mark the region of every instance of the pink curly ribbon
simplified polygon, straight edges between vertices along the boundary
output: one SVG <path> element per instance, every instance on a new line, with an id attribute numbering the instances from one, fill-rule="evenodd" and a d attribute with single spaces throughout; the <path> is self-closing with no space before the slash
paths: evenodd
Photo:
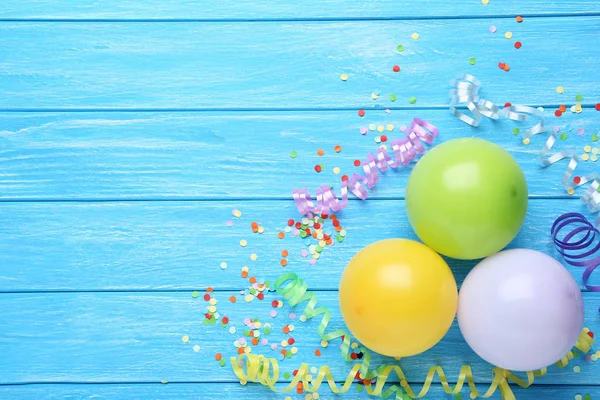
<path id="1" fill-rule="evenodd" d="M 356 173 L 341 184 L 341 199 L 335 194 L 332 188 L 326 185 L 322 186 L 316 190 L 316 207 L 307 189 L 296 189 L 292 192 L 295 203 L 300 213 L 304 215 L 311 213 L 325 213 L 336 212 L 347 207 L 349 191 L 362 200 L 366 200 L 368 196 L 365 186 L 370 189 L 376 185 L 379 179 L 378 169 L 383 173 L 389 168 L 395 169 L 401 166 L 407 166 L 419 155 L 425 154 L 426 150 L 423 143 L 431 145 L 439 132 L 433 124 L 415 117 L 408 128 L 406 137 L 392 141 L 390 145 L 395 157 L 395 162 L 385 148 L 380 147 L 375 154 L 369 153 L 362 165 L 364 176 Z"/>

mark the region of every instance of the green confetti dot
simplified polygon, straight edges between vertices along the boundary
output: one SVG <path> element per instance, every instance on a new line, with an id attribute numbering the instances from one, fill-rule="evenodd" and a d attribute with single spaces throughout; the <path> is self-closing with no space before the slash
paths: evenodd
<path id="1" fill-rule="evenodd" d="M 389 100 L 393 102 L 396 101 L 397 97 L 396 94 L 390 94 L 389 98 L 391 99 Z"/>
<path id="2" fill-rule="evenodd" d="M 287 350 L 289 351 L 286 351 L 286 353 L 285 357 L 288 358 L 292 358 L 292 354 L 293 355 L 291 351 Z"/>
<path id="3" fill-rule="evenodd" d="M 591 136 L 591 140 L 595 142 L 598 141 L 598 134 L 594 134 Z"/>
<path id="4" fill-rule="evenodd" d="M 583 100 L 583 96 L 581 94 L 577 94 L 576 97 L 576 101 L 581 101 Z"/>
<path id="5" fill-rule="evenodd" d="M 297 152 L 295 151 L 291 151 L 290 153 L 290 157 L 292 158 L 296 158 L 297 156 Z"/>
<path id="6" fill-rule="evenodd" d="M 244 330 L 243 335 L 246 336 L 250 336 L 250 331 L 248 330 Z"/>
<path id="7" fill-rule="evenodd" d="M 560 133 L 560 139 L 562 140 L 566 140 L 568 136 L 566 133 L 562 133 L 561 135 Z"/>
<path id="8" fill-rule="evenodd" d="M 194 291 L 193 293 L 192 291 L 192 297 L 194 298 L 198 298 L 199 294 L 199 293 L 198 291 Z"/>
<path id="9" fill-rule="evenodd" d="M 411 97 L 410 97 L 409 101 L 411 104 L 415 104 L 417 102 L 417 98 L 413 96 Z"/>
<path id="10" fill-rule="evenodd" d="M 398 53 L 399 52 L 403 52 L 404 50 L 404 46 L 400 44 L 400 45 L 397 46 Z"/>
<path id="11" fill-rule="evenodd" d="M 472 56 L 469 60 L 469 62 L 471 65 L 475 65 L 476 61 L 477 60 L 473 57 Z"/>
<path id="12" fill-rule="evenodd" d="M 291 374 L 289 372 L 285 372 L 284 375 L 284 379 L 289 379 L 291 378 Z"/>
<path id="13" fill-rule="evenodd" d="M 590 394 L 585 394 L 583 397 L 584 400 L 591 400 L 592 398 Z"/>
<path id="14" fill-rule="evenodd" d="M 321 253 L 323 249 L 320 245 L 317 245 L 315 249 L 315 250 L 317 253 Z"/>
<path id="15" fill-rule="evenodd" d="M 222 367 L 223 367 L 227 364 L 226 363 L 225 359 L 221 359 L 219 362 L 219 366 Z"/>
<path id="16" fill-rule="evenodd" d="M 363 385 L 356 385 L 356 391 L 360 393 L 361 392 L 362 392 L 364 388 Z"/>
<path id="17" fill-rule="evenodd" d="M 460 393 L 458 393 L 454 396 L 456 400 L 461 400 L 463 397 L 464 396 Z"/>
<path id="18" fill-rule="evenodd" d="M 514 128 L 512 132 L 514 135 L 518 135 L 520 133 L 520 129 L 518 128 Z"/>
<path id="19" fill-rule="evenodd" d="M 263 333 L 266 335 L 270 334 L 271 332 L 271 328 L 268 327 L 264 329 Z"/>

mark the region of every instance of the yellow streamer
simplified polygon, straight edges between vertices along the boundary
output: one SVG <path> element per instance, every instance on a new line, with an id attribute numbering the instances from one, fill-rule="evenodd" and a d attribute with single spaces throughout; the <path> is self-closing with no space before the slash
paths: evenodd
<path id="1" fill-rule="evenodd" d="M 290 383 L 284 389 L 278 390 L 274 387 L 279 379 L 279 365 L 276 359 L 254 354 L 244 354 L 238 357 L 231 357 L 232 368 L 241 383 L 256 382 L 268 387 L 275 392 L 289 392 L 301 382 L 304 390 L 308 392 L 317 392 L 324 380 L 334 394 L 344 393 L 349 390 L 358 373 L 365 381 L 366 393 L 387 399 L 394 395 L 397 400 L 421 398 L 427 394 L 437 373 L 437 375 L 444 391 L 449 394 L 458 394 L 466 383 L 470 390 L 472 398 L 490 398 L 498 388 L 504 400 L 516 400 L 508 382 L 510 381 L 523 388 L 531 386 L 536 376 L 540 377 L 546 374 L 547 369 L 525 372 L 525 378 L 520 378 L 510 371 L 497 367 L 493 368 L 494 378 L 485 393 L 480 393 L 476 387 L 470 365 L 462 365 L 456 384 L 452 387 L 449 383 L 445 373 L 439 365 L 430 368 L 420 391 L 416 394 L 410 386 L 402 369 L 396 365 L 382 365 L 370 372 L 370 353 L 365 347 L 359 347 L 364 356 L 360 363 L 354 364 L 339 388 L 328 366 L 321 366 L 316 376 L 310 377 L 309 364 L 303 363 Z M 308 301 L 304 311 L 304 316 L 309 319 L 322 314 L 322 319 L 317 330 L 322 340 L 327 342 L 335 338 L 343 337 L 342 354 L 345 360 L 350 361 L 351 336 L 347 332 L 340 330 L 326 334 L 325 330 L 328 325 L 330 317 L 329 309 L 322 307 L 315 308 L 317 301 L 315 294 L 307 291 L 308 287 L 296 274 L 289 273 L 281 276 L 275 281 L 275 287 L 289 303 L 292 307 L 304 301 Z M 588 334 L 589 330 L 585 327 L 574 347 L 585 353 L 589 351 L 594 341 Z M 572 350 L 554 365 L 564 368 L 574 356 Z M 383 390 L 392 373 L 396 375 L 400 383 Z M 369 381 L 373 378 L 377 379 L 374 385 Z"/>

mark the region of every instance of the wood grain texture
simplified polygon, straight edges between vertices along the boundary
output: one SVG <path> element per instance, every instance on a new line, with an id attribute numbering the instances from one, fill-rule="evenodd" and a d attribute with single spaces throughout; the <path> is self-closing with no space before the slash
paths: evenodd
<path id="1" fill-rule="evenodd" d="M 261 108 L 353 108 L 447 106 L 448 81 L 458 73 L 471 72 L 485 84 L 482 94 L 489 100 L 499 103 L 551 104 L 572 103 L 576 93 L 583 93 L 588 105 L 600 101 L 600 74 L 594 73 L 600 50 L 600 17 L 579 18 L 531 18 L 520 24 L 508 19 L 458 20 L 322 22 L 180 23 L 175 27 L 169 23 L 74 23 L 0 22 L 0 80 L 0 109 L 170 108 L 230 109 Z M 497 67 L 498 62 L 509 63 L 511 70 L 508 74 Z M 553 90 L 559 85 L 568 87 L 567 94 L 562 96 Z M 380 91 L 381 101 L 373 102 L 370 96 L 373 91 Z M 512 46 L 517 39 L 525 45 L 519 51 Z M 489 33 L 490 24 L 500 27 L 496 34 Z M 389 101 L 389 93 L 395 93 L 399 99 L 393 103 Z M 513 31 L 513 40 L 504 38 L 505 31 Z M 475 66 L 468 65 L 470 56 L 479 60 Z M 339 80 L 342 73 L 350 75 L 347 83 Z M 396 51 L 399 43 L 406 45 L 403 54 Z M 400 74 L 392 71 L 394 63 L 402 67 Z M 418 41 L 410 39 L 413 32 L 421 34 Z M 411 96 L 418 98 L 415 105 L 408 104 Z M 561 37 L 559 42 L 544 39 Z"/>
<path id="2" fill-rule="evenodd" d="M 281 362 L 282 371 L 292 372 L 303 362 L 318 366 L 329 364 L 336 379 L 344 380 L 351 366 L 340 359 L 339 348 L 333 343 L 322 351 L 321 358 L 314 355 L 321 341 L 316 332 L 319 320 L 310 320 L 304 324 L 288 317 L 289 307 L 280 308 L 277 318 L 270 318 L 271 300 L 280 298 L 274 293 L 267 294 L 264 301 L 244 302 L 240 296 L 234 305 L 227 300 L 234 292 L 213 293 L 219 313 L 230 318 L 230 326 L 235 326 L 238 332 L 232 335 L 220 325 L 207 326 L 202 323 L 207 304 L 201 297 L 194 299 L 188 293 L 105 293 L 1 294 L 0 301 L 1 340 L 0 383 L 81 382 L 195 382 L 237 382 L 230 368 L 220 368 L 214 358 L 217 351 L 228 357 L 237 354 L 233 342 L 243 336 L 243 318 L 256 318 L 272 324 L 272 333 L 264 336 L 273 344 L 293 336 L 299 354 Z M 479 358 L 466 344 L 455 322 L 442 341 L 425 353 L 400 360 L 399 364 L 405 371 L 409 382 L 422 382 L 431 366 L 438 363 L 444 367 L 450 381 L 455 381 L 462 363 L 470 363 L 478 383 L 491 382 L 492 367 Z M 555 367 L 549 368 L 547 376 L 536 381 L 540 384 L 567 384 L 572 383 L 597 385 L 600 364 L 578 359 L 566 370 Z M 320 304 L 331 309 L 331 330 L 345 327 L 339 310 L 337 292 L 316 292 Z M 593 331 L 600 332 L 600 320 L 597 316 L 600 299 L 599 293 L 583 293 L 588 327 Z M 253 352 L 277 357 L 279 353 L 268 346 L 254 346 Z M 372 365 L 396 362 L 391 358 L 373 355 Z M 292 322 L 297 328 L 288 336 L 282 334 L 281 327 Z M 189 344 L 182 343 L 182 335 L 190 335 Z M 582 367 L 578 375 L 572 371 L 574 365 Z M 200 345 L 200 352 L 193 352 L 193 345 Z M 296 307 L 293 311 L 300 315 L 303 307 Z M 309 287 L 316 281 L 307 279 Z"/>
<path id="3" fill-rule="evenodd" d="M 279 112 L 107 113 L 0 113 L 0 200 L 130 199 L 291 198 L 292 189 L 306 187 L 313 193 L 322 184 L 332 184 L 338 190 L 343 174 L 359 173 L 362 169 L 354 166 L 355 159 L 365 160 L 368 153 L 376 151 L 379 146 L 373 138 L 386 133 L 390 140 L 406 136 L 399 129 L 416 117 L 423 118 L 438 126 L 440 133 L 434 144 L 461 137 L 473 136 L 488 139 L 502 146 L 514 156 L 524 170 L 531 196 L 566 196 L 561 180 L 567 161 L 545 168 L 540 167 L 538 154 L 548 134 L 533 137 L 531 145 L 523 145 L 521 136 L 512 134 L 513 128 L 527 129 L 538 121 L 518 123 L 505 119 L 495 122 L 488 120 L 475 129 L 451 116 L 448 110 L 407 110 L 390 112 L 374 111 L 361 119 L 353 111 L 319 112 Z M 558 119 L 547 109 L 545 123 L 558 125 L 568 136 L 567 141 L 559 140 L 553 149 L 582 152 L 585 145 L 599 146 L 590 137 L 600 130 L 600 111 L 586 110 L 581 114 L 568 113 Z M 405 167 L 394 171 L 388 171 L 370 194 L 370 198 L 402 198 L 410 171 Z M 394 131 L 372 131 L 362 137 L 358 130 L 371 124 L 384 127 L 393 123 Z M 596 171 L 597 164 L 589 161 L 579 164 L 576 173 L 582 175 Z M 324 171 L 317 174 L 313 167 L 322 163 Z M 339 143 L 343 147 L 340 154 L 332 150 Z M 316 149 L 325 149 L 325 156 L 319 157 Z M 297 151 L 297 158 L 290 158 L 290 151 Z M 577 133 L 579 127 L 586 131 L 581 137 Z M 333 167 L 340 167 L 340 174 L 334 174 Z M 585 188 L 579 188 L 577 194 L 582 194 Z"/>
<path id="4" fill-rule="evenodd" d="M 240 277 L 242 266 L 247 266 L 257 279 L 273 280 L 285 271 L 297 271 L 316 289 L 337 289 L 341 273 L 352 256 L 367 244 L 390 237 L 417 239 L 404 214 L 404 201 L 368 201 L 364 203 L 354 201 L 346 211 L 339 214 L 339 218 L 347 232 L 346 240 L 324 251 L 315 267 L 299 254 L 311 242 L 288 234 L 284 240 L 277 239 L 277 233 L 285 227 L 289 218 L 297 218 L 298 214 L 291 201 L 229 202 L 200 202 L 46 203 L 0 203 L 0 291 L 107 290 L 192 290 L 210 287 L 218 289 L 238 290 L 248 286 L 247 280 Z M 532 200 L 524 226 L 511 246 L 529 248 L 545 252 L 561 260 L 551 241 L 550 226 L 561 213 L 577 211 L 586 212 L 583 205 L 574 199 L 566 200 Z M 459 284 L 476 262 L 448 260 Z M 249 225 L 253 220 L 265 227 L 265 234 L 253 234 Z M 283 248 L 290 252 L 286 269 L 279 265 Z M 583 270 L 568 266 L 571 272 L 579 282 Z M 244 213 L 240 219 L 233 218 L 230 213 L 236 207 Z M 600 284 L 600 277 L 592 275 L 591 283 Z M 221 261 L 228 264 L 227 270 L 220 270 Z M 234 219 L 233 227 L 225 226 L 228 219 Z M 239 242 L 244 239 L 248 241 L 247 247 L 241 247 Z M 249 259 L 252 253 L 259 255 L 256 261 Z"/>
<path id="5" fill-rule="evenodd" d="M 163 399 L 174 400 L 186 399 L 191 400 L 236 399 L 273 399 L 284 400 L 290 393 L 277 394 L 257 384 L 250 384 L 243 386 L 236 384 L 210 383 L 178 383 L 164 384 L 155 383 L 151 384 L 87 384 L 83 385 L 63 384 L 44 384 L 20 386 L 0 386 L 0 397 L 4 400 L 77 400 L 90 398 L 111 400 L 125 398 L 131 400 Z M 553 386 L 535 385 L 526 389 L 512 388 L 518 400 L 560 399 L 571 400 L 578 394 L 582 395 L 589 394 L 594 399 L 600 395 L 600 387 L 596 386 L 575 385 Z M 327 391 L 320 390 L 320 399 L 338 399 L 349 398 L 356 400 L 374 398 L 366 395 L 365 391 L 359 392 L 352 390 L 345 396 L 338 396 L 331 394 Z M 444 393 L 440 385 L 434 383 L 426 399 L 442 399 L 449 400 L 455 398 Z M 497 394 L 490 399 L 497 400 L 501 397 Z M 294 395 L 295 400 L 303 397 Z"/>
<path id="6" fill-rule="evenodd" d="M 485 7 L 479 1 L 465 0 L 455 0 L 450 3 L 443 0 L 406 0 L 399 4 L 391 0 L 307 0 L 297 3 L 281 0 L 275 0 L 264 3 L 247 0 L 211 2 L 192 0 L 182 0 L 167 2 L 159 0 L 147 0 L 143 2 L 111 0 L 103 0 L 91 2 L 78 2 L 70 4 L 48 0 L 5 0 L 0 14 L 0 19 L 18 18 L 51 19 L 61 18 L 90 19 L 191 19 L 214 20 L 227 19 L 299 19 L 314 18 L 318 19 L 361 18 L 399 18 L 468 17 L 506 15 L 547 15 L 569 13 L 598 13 L 600 9 L 594 0 L 571 0 L 566 8 L 564 2 L 556 0 L 545 0 L 542 7 L 537 3 L 523 0 L 507 2 L 493 0 Z"/>

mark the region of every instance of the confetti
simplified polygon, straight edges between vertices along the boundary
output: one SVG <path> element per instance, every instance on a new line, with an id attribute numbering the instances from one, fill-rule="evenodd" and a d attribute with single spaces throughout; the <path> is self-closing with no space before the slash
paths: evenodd
<path id="1" fill-rule="evenodd" d="M 583 100 L 583 96 L 581 94 L 577 94 L 576 97 L 576 101 L 580 102 L 581 101 Z"/>
<path id="2" fill-rule="evenodd" d="M 564 92 L 564 88 L 563 86 L 559 86 L 556 88 L 556 92 L 560 94 L 562 94 Z"/>
<path id="3" fill-rule="evenodd" d="M 476 59 L 474 57 L 470 57 L 472 58 L 469 58 L 469 61 L 470 65 L 475 65 L 476 63 Z"/>
<path id="4" fill-rule="evenodd" d="M 365 111 L 361 109 L 359 110 L 358 111 L 358 116 L 360 117 L 364 117 L 365 115 Z"/>
<path id="5" fill-rule="evenodd" d="M 297 156 L 297 152 L 295 151 L 291 151 L 290 153 L 290 157 L 292 158 L 296 158 Z"/>
<path id="6" fill-rule="evenodd" d="M 338 174 L 340 173 L 340 168 L 338 167 L 334 167 L 333 169 L 333 173 L 337 175 Z"/>
<path id="7" fill-rule="evenodd" d="M 400 45 L 397 46 L 397 51 L 399 52 L 403 52 L 404 50 L 404 46 L 400 44 Z"/>
<path id="8" fill-rule="evenodd" d="M 396 94 L 391 93 L 389 97 L 390 101 L 394 102 L 394 100 L 395 102 L 397 98 Z"/>
<path id="9" fill-rule="evenodd" d="M 481 2 L 483 5 L 487 5 L 489 2 L 489 0 L 481 0 Z"/>
<path id="10" fill-rule="evenodd" d="M 523 22 L 523 18 L 522 16 L 518 16 L 515 18 L 517 23 L 519 23 Z"/>
<path id="11" fill-rule="evenodd" d="M 393 66 L 393 71 L 397 73 L 398 72 L 400 72 L 400 66 L 396 65 Z"/>
<path id="12" fill-rule="evenodd" d="M 336 145 L 334 148 L 334 150 L 336 153 L 340 153 L 342 151 L 342 147 L 340 145 Z"/>
<path id="13" fill-rule="evenodd" d="M 497 27 L 495 26 L 491 26 L 490 25 L 489 30 L 491 33 L 495 33 L 497 31 Z"/>
<path id="14" fill-rule="evenodd" d="M 199 345 L 195 345 L 194 347 L 193 345 L 193 350 L 194 352 L 198 352 L 200 351 L 200 347 Z"/>
<path id="15" fill-rule="evenodd" d="M 411 36 L 411 38 L 414 40 L 418 40 L 419 38 L 419 34 L 415 32 L 415 34 L 414 32 Z"/>
<path id="16" fill-rule="evenodd" d="M 324 154 L 324 150 L 322 149 L 318 149 L 317 151 L 317 155 L 319 156 L 323 156 Z"/>
<path id="17" fill-rule="evenodd" d="M 366 127 L 362 127 L 360 128 L 360 132 L 363 136 L 364 135 L 368 133 L 368 128 Z"/>
<path id="18" fill-rule="evenodd" d="M 241 218 L 242 212 L 240 210 L 236 209 L 232 210 L 232 216 L 239 218 L 240 216 Z"/>
<path id="19" fill-rule="evenodd" d="M 240 240 L 240 246 L 242 247 L 246 247 L 247 245 L 247 240 Z"/>
<path id="20" fill-rule="evenodd" d="M 522 47 L 522 43 L 520 41 L 516 41 L 518 42 L 515 42 L 514 46 L 516 49 L 520 49 Z"/>
<path id="21" fill-rule="evenodd" d="M 415 104 L 417 102 L 417 98 L 413 96 L 409 99 L 410 104 Z"/>
<path id="22" fill-rule="evenodd" d="M 512 32 L 508 31 L 510 32 L 506 32 L 505 34 L 505 38 L 507 39 L 511 39 L 513 35 Z"/>
<path id="23" fill-rule="evenodd" d="M 182 342 L 184 343 L 188 343 L 190 339 L 188 335 L 184 335 L 183 337 L 182 335 Z"/>
<path id="24" fill-rule="evenodd" d="M 341 73 L 340 79 L 343 81 L 347 81 L 348 79 L 348 74 L 344 74 L 346 73 L 342 74 Z"/>
<path id="25" fill-rule="evenodd" d="M 226 269 L 228 265 L 227 264 L 226 262 L 221 262 L 220 264 L 220 268 L 224 270 L 225 269 Z"/>

